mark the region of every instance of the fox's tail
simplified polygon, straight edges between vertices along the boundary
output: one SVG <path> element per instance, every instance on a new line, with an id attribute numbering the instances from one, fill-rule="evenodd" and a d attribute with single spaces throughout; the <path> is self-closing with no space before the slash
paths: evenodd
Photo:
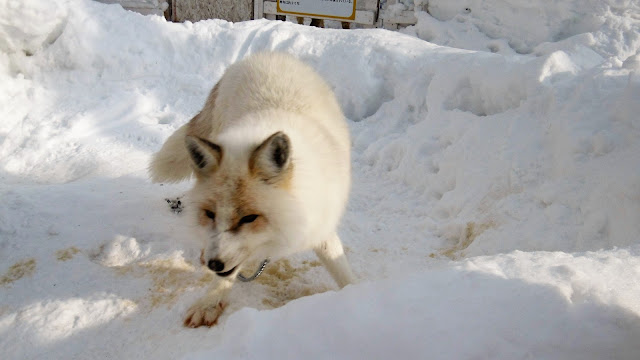
<path id="1" fill-rule="evenodd" d="M 189 122 L 181 127 L 173 134 L 169 137 L 158 152 L 154 154 L 152 160 L 148 169 L 150 177 L 153 182 L 180 182 L 189 179 L 193 172 L 190 156 L 185 145 L 185 137 L 188 131 Z"/>

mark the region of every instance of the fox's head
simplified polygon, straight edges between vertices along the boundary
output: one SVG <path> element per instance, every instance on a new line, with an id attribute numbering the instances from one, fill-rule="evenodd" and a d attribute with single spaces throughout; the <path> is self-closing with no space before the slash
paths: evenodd
<path id="1" fill-rule="evenodd" d="M 290 194 L 293 172 L 292 148 L 290 138 L 282 132 L 276 132 L 260 142 L 247 143 L 245 139 L 220 140 L 216 143 L 195 136 L 186 136 L 185 143 L 191 158 L 197 181 L 190 195 L 193 210 L 204 245 L 203 260 L 206 266 L 220 276 L 224 277 L 234 274 L 247 260 L 260 260 L 270 255 L 267 251 L 278 247 L 278 242 L 292 222 L 300 222 L 296 217 L 297 202 Z"/>

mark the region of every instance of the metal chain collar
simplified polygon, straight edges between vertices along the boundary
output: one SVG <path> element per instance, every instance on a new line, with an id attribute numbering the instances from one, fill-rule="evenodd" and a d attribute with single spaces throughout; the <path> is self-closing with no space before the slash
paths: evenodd
<path id="1" fill-rule="evenodd" d="M 238 279 L 243 282 L 250 282 L 254 280 L 261 275 L 269 261 L 267 257 L 262 263 L 260 267 L 252 276 L 248 277 L 248 278 L 243 276 L 240 272 L 238 272 L 237 279 Z"/>

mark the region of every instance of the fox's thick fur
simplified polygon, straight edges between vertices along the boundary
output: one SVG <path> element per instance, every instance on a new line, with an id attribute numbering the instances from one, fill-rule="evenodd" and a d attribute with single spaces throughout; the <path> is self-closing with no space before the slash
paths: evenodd
<path id="1" fill-rule="evenodd" d="M 354 280 L 336 230 L 347 201 L 350 185 L 350 139 L 344 116 L 331 89 L 312 68 L 291 56 L 280 53 L 260 53 L 230 66 L 213 89 L 200 113 L 170 136 L 151 162 L 150 173 L 153 182 L 176 182 L 195 177 L 195 185 L 189 193 L 191 217 L 198 223 L 196 231 L 204 246 L 202 261 L 219 275 L 212 289 L 189 309 L 184 325 L 194 327 L 215 324 L 224 306 L 226 295 L 243 265 L 267 258 L 274 260 L 301 251 L 313 249 L 341 288 Z"/>

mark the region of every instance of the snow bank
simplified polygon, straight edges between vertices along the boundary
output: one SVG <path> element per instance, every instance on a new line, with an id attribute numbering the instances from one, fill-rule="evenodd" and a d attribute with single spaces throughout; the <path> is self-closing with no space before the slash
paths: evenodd
<path id="1" fill-rule="evenodd" d="M 8 359 L 67 358 L 159 358 L 262 357 L 393 356 L 443 358 L 602 358 L 635 359 L 640 325 L 640 258 L 637 239 L 640 232 L 640 54 L 638 4 L 630 1 L 548 2 L 537 8 L 518 0 L 420 3 L 419 23 L 400 34 L 381 30 L 326 30 L 264 20 L 233 24 L 216 20 L 179 24 L 124 11 L 121 7 L 77 0 L 1 2 L 0 67 L 0 253 L 0 346 Z M 335 90 L 348 118 L 353 140 L 353 192 L 340 232 L 359 283 L 339 291 L 311 253 L 270 264 L 257 282 L 234 287 L 226 313 L 215 329 L 182 329 L 180 317 L 213 278 L 197 266 L 199 249 L 191 245 L 187 219 L 170 211 L 164 198 L 180 196 L 190 186 L 149 184 L 146 172 L 149 157 L 173 131 L 199 111 L 211 87 L 232 62 L 264 49 L 294 53 L 317 69 Z"/>
<path id="2" fill-rule="evenodd" d="M 418 23 L 406 31 L 428 41 L 448 46 L 501 53 L 545 53 L 549 47 L 555 48 L 579 45 L 588 46 L 599 52 L 623 61 L 629 56 L 634 55 L 640 45 L 640 39 L 637 32 L 637 17 L 640 10 L 640 5 L 634 0 L 567 0 L 559 2 L 550 0 L 540 1 L 533 3 L 523 0 L 422 0 L 416 2 L 415 10 Z"/>
<path id="3" fill-rule="evenodd" d="M 630 279 L 640 275 L 640 263 L 637 249 L 632 252 L 614 251 L 595 254 L 533 253 L 517 252 L 490 258 L 475 258 L 445 270 L 441 269 L 347 288 L 339 293 L 327 293 L 293 302 L 286 307 L 267 312 L 244 309 L 232 315 L 225 326 L 220 344 L 211 350 L 189 355 L 183 359 L 233 358 L 238 359 L 273 358 L 301 359 L 354 358 L 466 359 L 470 358 L 491 359 L 595 359 L 610 358 L 633 359 L 640 350 L 637 339 L 640 334 L 638 289 Z M 611 284 L 611 274 L 621 275 Z"/>

